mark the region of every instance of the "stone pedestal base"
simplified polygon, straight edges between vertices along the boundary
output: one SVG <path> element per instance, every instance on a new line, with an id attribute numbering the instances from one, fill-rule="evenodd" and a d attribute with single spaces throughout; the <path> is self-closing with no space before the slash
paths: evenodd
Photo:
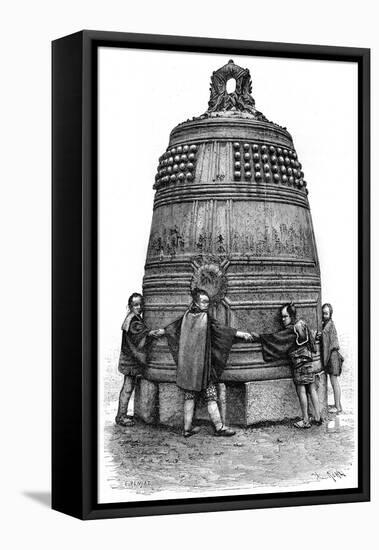
<path id="1" fill-rule="evenodd" d="M 158 384 L 154 383 L 142 378 L 138 379 L 135 391 L 134 406 L 134 414 L 145 422 L 150 424 L 157 422 L 158 412 Z"/>
<path id="2" fill-rule="evenodd" d="M 322 418 L 323 417 L 327 416 L 328 410 L 327 387 L 327 376 L 324 372 L 316 377 L 316 379 L 318 382 L 318 394 L 320 406 L 321 414 Z M 310 405 L 310 414 L 314 415 L 313 414 L 313 409 Z"/>
<path id="3" fill-rule="evenodd" d="M 226 404 L 226 420 L 227 424 L 237 424 L 246 426 L 262 422 L 274 422 L 301 417 L 301 410 L 295 386 L 292 379 L 283 379 L 279 380 L 256 381 L 227 387 Z M 327 408 L 326 374 L 322 374 L 318 377 L 318 393 L 321 411 L 322 416 L 326 414 Z M 310 404 L 310 414 L 314 413 Z"/>
<path id="4" fill-rule="evenodd" d="M 219 383 L 218 392 L 218 401 L 222 419 L 226 424 L 247 426 L 262 422 L 274 422 L 301 417 L 301 411 L 293 379 L 281 379 L 249 382 L 228 386 Z M 184 395 L 182 390 L 173 383 L 157 383 L 142 379 L 138 383 L 135 396 L 135 415 L 148 423 L 158 422 L 163 425 L 174 427 L 183 427 L 183 415 Z M 318 378 L 318 392 L 322 416 L 327 414 L 327 383 L 325 374 L 321 374 Z M 206 402 L 200 397 L 197 402 L 194 419 L 210 421 Z M 310 414 L 314 413 L 310 404 Z"/>
<path id="5" fill-rule="evenodd" d="M 184 394 L 174 383 L 159 383 L 159 422 L 164 425 L 173 427 L 176 426 L 183 426 L 183 416 Z"/>

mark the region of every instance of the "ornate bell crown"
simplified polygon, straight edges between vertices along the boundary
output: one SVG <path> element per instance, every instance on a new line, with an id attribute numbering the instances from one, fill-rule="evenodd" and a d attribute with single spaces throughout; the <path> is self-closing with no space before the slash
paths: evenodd
<path id="1" fill-rule="evenodd" d="M 257 120 L 267 121 L 266 117 L 255 108 L 255 101 L 251 94 L 252 90 L 252 81 L 250 71 L 235 64 L 232 58 L 227 64 L 212 73 L 210 88 L 210 97 L 207 110 L 203 116 L 211 116 L 217 113 L 224 112 L 231 112 L 236 115 L 244 113 Z M 234 79 L 236 83 L 235 90 L 229 94 L 227 90 L 227 83 L 230 79 Z"/>
<path id="2" fill-rule="evenodd" d="M 290 134 L 287 129 L 267 119 L 255 106 L 255 101 L 252 95 L 252 82 L 250 71 L 235 64 L 232 60 L 211 74 L 210 95 L 207 112 L 179 124 L 170 133 L 169 145 L 160 157 L 155 178 L 154 188 L 158 191 L 157 201 L 164 200 L 162 194 L 169 193 L 172 186 L 211 184 L 245 183 L 251 185 L 247 192 L 254 192 L 266 186 L 266 191 L 274 185 L 273 192 L 277 193 L 283 188 L 290 188 L 301 194 L 301 201 L 308 193 L 307 184 Z M 235 79 L 235 91 L 228 91 L 227 84 L 230 79 Z"/>

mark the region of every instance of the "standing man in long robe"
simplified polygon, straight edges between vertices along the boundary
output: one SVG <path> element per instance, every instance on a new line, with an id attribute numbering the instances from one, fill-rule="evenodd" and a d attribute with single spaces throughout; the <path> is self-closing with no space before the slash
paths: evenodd
<path id="1" fill-rule="evenodd" d="M 322 306 L 322 319 L 323 325 L 322 332 L 318 334 L 321 344 L 321 348 L 323 363 L 326 372 L 329 376 L 333 391 L 334 397 L 334 406 L 330 407 L 330 411 L 338 414 L 342 413 L 341 396 L 341 391 L 339 381 L 339 377 L 342 371 L 342 364 L 344 360 L 339 351 L 339 343 L 337 333 L 334 322 L 332 318 L 333 308 L 330 303 L 327 303 Z"/>
<path id="2" fill-rule="evenodd" d="M 223 425 L 217 401 L 217 384 L 226 365 L 230 350 L 236 338 L 241 338 L 251 342 L 252 336 L 248 333 L 239 331 L 233 328 L 218 323 L 208 312 L 210 301 L 208 294 L 204 290 L 196 289 L 192 294 L 193 301 L 189 308 L 183 316 L 166 327 L 164 331 L 170 349 L 177 366 L 177 374 L 176 383 L 184 392 L 184 436 L 188 437 L 198 433 L 199 429 L 192 426 L 196 397 L 202 392 L 207 402 L 208 413 L 215 428 L 215 436 L 233 436 L 235 432 Z M 164 335 L 160 332 L 157 336 Z"/>
<path id="3" fill-rule="evenodd" d="M 118 411 L 115 420 L 118 425 L 125 426 L 132 426 L 134 423 L 133 418 L 127 415 L 128 407 L 130 399 L 138 378 L 142 375 L 144 367 L 147 365 L 147 356 L 151 338 L 157 335 L 158 330 L 149 330 L 143 319 L 143 296 L 138 293 L 133 293 L 128 300 L 127 314 L 122 325 L 122 337 L 121 350 L 119 360 L 118 369 L 124 376 L 124 382 L 119 397 Z"/>
<path id="4" fill-rule="evenodd" d="M 263 358 L 267 363 L 281 359 L 289 359 L 292 366 L 293 378 L 302 411 L 302 420 L 293 424 L 297 428 L 310 428 L 311 426 L 308 411 L 308 394 L 310 397 L 314 411 L 314 424 L 321 425 L 322 422 L 320 412 L 320 408 L 315 378 L 315 374 L 312 367 L 312 352 L 315 352 L 315 344 L 313 336 L 304 320 L 296 320 L 296 308 L 293 303 L 285 304 L 281 309 L 281 317 L 283 329 L 277 332 L 269 334 L 260 334 L 252 333 L 253 339 L 261 342 Z"/>

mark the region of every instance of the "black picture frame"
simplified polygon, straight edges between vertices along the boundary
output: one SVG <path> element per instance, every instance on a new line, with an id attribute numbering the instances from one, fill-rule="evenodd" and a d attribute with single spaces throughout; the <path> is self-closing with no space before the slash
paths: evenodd
<path id="1" fill-rule="evenodd" d="M 370 497 L 370 49 L 359 48 L 217 39 L 94 31 L 85 30 L 52 42 L 52 158 L 52 212 L 53 216 L 52 277 L 52 341 L 52 508 L 81 519 L 90 519 L 213 511 L 368 501 Z M 97 223 L 97 51 L 102 46 L 108 47 L 274 57 L 347 62 L 356 62 L 358 66 L 358 180 L 359 184 L 358 219 L 359 372 L 358 377 L 358 488 L 252 495 L 212 497 L 125 503 L 97 504 Z"/>

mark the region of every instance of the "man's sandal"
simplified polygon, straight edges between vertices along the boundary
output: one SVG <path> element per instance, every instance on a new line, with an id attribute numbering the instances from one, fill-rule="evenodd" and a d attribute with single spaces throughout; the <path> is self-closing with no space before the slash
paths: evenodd
<path id="1" fill-rule="evenodd" d="M 116 416 L 115 420 L 116 424 L 121 426 L 123 427 L 134 426 L 134 419 L 131 417 L 118 417 Z"/>
<path id="2" fill-rule="evenodd" d="M 235 431 L 229 428 L 223 426 L 218 430 L 215 431 L 214 435 L 218 437 L 230 437 L 235 435 L 236 433 Z"/>
<path id="3" fill-rule="evenodd" d="M 293 425 L 295 428 L 302 429 L 307 429 L 311 428 L 311 426 L 310 422 L 306 422 L 302 420 L 299 421 L 294 423 Z"/>
<path id="4" fill-rule="evenodd" d="M 315 420 L 314 418 L 311 419 L 311 423 L 312 425 L 321 426 L 323 424 L 323 420 L 321 417 L 319 420 Z"/>
<path id="5" fill-rule="evenodd" d="M 189 430 L 184 430 L 183 435 L 186 438 L 190 437 L 200 432 L 200 428 L 198 427 L 194 427 Z"/>

